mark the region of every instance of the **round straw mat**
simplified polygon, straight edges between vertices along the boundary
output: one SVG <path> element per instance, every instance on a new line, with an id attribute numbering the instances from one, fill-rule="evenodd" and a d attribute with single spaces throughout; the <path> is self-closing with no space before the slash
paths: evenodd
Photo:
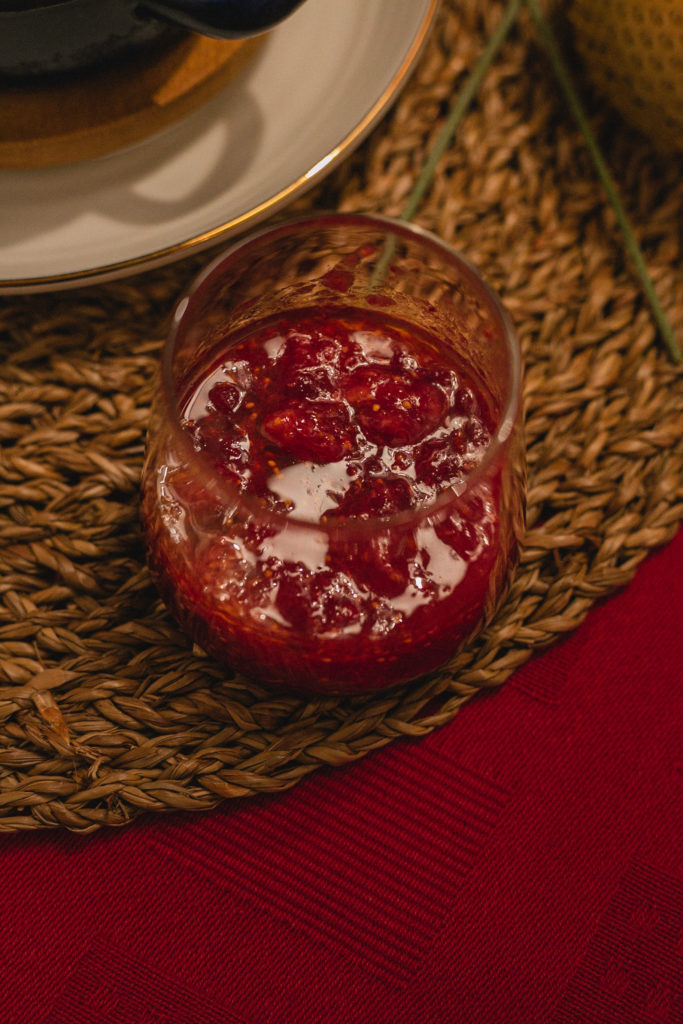
<path id="1" fill-rule="evenodd" d="M 528 528 L 522 559 L 509 598 L 490 628 L 446 669 L 415 685 L 364 699 L 300 699 L 275 695 L 216 666 L 174 628 L 147 575 L 138 524 L 138 485 L 151 392 L 170 307 L 207 257 L 198 257 L 124 281 L 62 293 L 5 299 L 0 316 L 3 349 L 0 484 L 0 831 L 56 826 L 82 831 L 129 822 L 142 811 L 205 810 L 228 798 L 285 790 L 316 769 L 346 764 L 400 737 L 421 735 L 447 722 L 482 687 L 497 687 L 536 651 L 575 629 L 595 602 L 626 583 L 649 551 L 674 536 L 683 508 L 683 398 L 680 373 L 662 350 L 604 194 L 527 19 L 523 18 L 499 55 L 415 219 L 460 248 L 500 291 L 516 324 L 526 360 L 525 407 L 529 473 Z M 316 190 L 295 204 L 297 212 L 317 207 L 399 213 L 447 110 L 503 9 L 495 0 L 452 0 L 441 9 L 435 32 L 412 79 L 394 108 L 365 144 Z M 683 334 L 683 185 L 678 162 L 662 157 L 589 94 L 584 97 L 643 248 L 657 291 L 679 335 Z"/>

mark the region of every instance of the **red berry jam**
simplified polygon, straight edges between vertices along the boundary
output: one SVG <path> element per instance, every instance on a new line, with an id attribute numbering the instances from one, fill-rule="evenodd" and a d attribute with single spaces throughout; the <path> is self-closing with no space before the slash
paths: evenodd
<path id="1" fill-rule="evenodd" d="M 159 443 L 150 450 L 143 488 L 143 516 L 151 568 L 164 598 L 178 620 L 207 652 L 259 680 L 292 689 L 326 692 L 364 692 L 420 676 L 445 662 L 498 601 L 503 576 L 499 540 L 500 472 L 494 469 L 473 486 L 463 485 L 490 445 L 496 414 L 491 398 L 440 340 L 387 317 L 385 311 L 301 310 L 262 321 L 243 334 L 227 338 L 185 381 L 181 402 L 182 423 L 202 471 Z M 453 501 L 433 507 L 449 488 Z M 223 496 L 207 475 L 223 483 Z"/>

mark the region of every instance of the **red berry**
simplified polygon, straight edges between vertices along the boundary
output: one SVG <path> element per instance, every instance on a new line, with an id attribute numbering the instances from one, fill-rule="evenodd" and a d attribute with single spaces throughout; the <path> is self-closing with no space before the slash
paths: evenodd
<path id="1" fill-rule="evenodd" d="M 365 365 L 358 368 L 348 375 L 342 383 L 342 390 L 343 396 L 350 405 L 355 406 L 375 399 L 378 387 L 382 384 L 395 377 L 392 371 L 383 366 L 375 365 Z"/>
<path id="2" fill-rule="evenodd" d="M 471 388 L 461 385 L 456 391 L 452 405 L 452 410 L 456 415 L 468 418 L 472 416 L 476 408 L 476 400 Z"/>
<path id="3" fill-rule="evenodd" d="M 327 518 L 333 521 L 341 521 L 352 518 L 387 517 L 410 508 L 411 504 L 412 490 L 407 480 L 401 477 L 387 477 L 373 476 L 367 473 L 354 481 L 337 507 L 327 512 Z"/>
<path id="4" fill-rule="evenodd" d="M 243 396 L 241 391 L 236 384 L 228 382 L 219 382 L 212 387 L 209 392 L 209 399 L 216 410 L 228 415 L 233 414 L 237 411 Z"/>
<path id="5" fill-rule="evenodd" d="M 295 629 L 308 634 L 338 632 L 359 620 L 362 609 L 362 600 L 346 575 L 329 569 L 322 569 L 316 572 L 308 570 L 300 563 L 281 563 L 276 572 L 278 584 L 276 603 L 278 611 Z"/>
<path id="6" fill-rule="evenodd" d="M 222 416 L 210 415 L 197 420 L 192 429 L 198 449 L 203 450 L 211 457 L 217 470 L 223 475 L 237 482 L 241 482 L 241 472 L 246 468 L 249 458 L 249 439 L 244 430 Z"/>
<path id="7" fill-rule="evenodd" d="M 295 333 L 290 333 L 279 361 L 280 379 L 284 389 L 297 396 L 312 398 L 332 397 L 336 395 L 340 373 L 358 362 L 361 352 L 359 346 L 349 339 L 347 332 L 342 328 L 332 337 L 314 321 L 309 325 L 305 325 Z"/>
<path id="8" fill-rule="evenodd" d="M 333 342 L 296 336 L 288 339 L 283 353 L 279 360 L 280 380 L 285 391 L 301 397 L 313 398 L 320 397 L 330 397 L 334 389 L 333 376 L 337 353 Z"/>
<path id="9" fill-rule="evenodd" d="M 272 599 L 273 581 L 248 559 L 245 559 L 240 545 L 232 537 L 223 535 L 213 538 L 197 558 L 197 574 L 200 585 L 205 595 L 212 595 L 220 601 L 228 594 L 230 601 L 248 607 L 266 607 Z"/>
<path id="10" fill-rule="evenodd" d="M 409 528 L 393 528 L 380 532 L 375 531 L 366 537 L 349 535 L 348 538 L 333 536 L 328 547 L 331 566 L 348 574 L 358 585 L 367 589 L 370 595 L 392 598 L 401 595 L 409 584 L 412 565 L 417 553 L 417 547 L 413 531 Z"/>
<path id="11" fill-rule="evenodd" d="M 463 459 L 467 446 L 467 442 L 461 431 L 454 430 L 444 437 L 430 439 L 422 443 L 415 452 L 415 471 L 417 480 L 432 487 L 453 484 L 463 472 Z"/>
<path id="12" fill-rule="evenodd" d="M 257 520 L 250 519 L 245 524 L 242 536 L 244 546 L 250 551 L 257 554 L 261 554 L 264 542 L 269 538 L 276 535 L 278 531 L 276 527 L 261 522 Z"/>
<path id="13" fill-rule="evenodd" d="M 465 559 L 475 550 L 479 543 L 476 527 L 456 514 L 445 519 L 435 526 L 435 531 L 440 540 L 447 545 L 457 554 Z"/>
<path id="14" fill-rule="evenodd" d="M 351 373 L 344 390 L 345 398 L 355 408 L 356 418 L 369 442 L 381 446 L 400 447 L 418 442 L 437 427 L 446 411 L 447 400 L 442 388 L 428 382 L 414 379 L 405 379 L 386 369 L 368 367 Z"/>
<path id="15" fill-rule="evenodd" d="M 435 526 L 435 531 L 438 537 L 464 559 L 468 560 L 479 546 L 492 543 L 495 522 L 487 510 L 485 501 L 479 496 L 465 498 L 460 504 L 458 510 L 454 511 Z"/>
<path id="16" fill-rule="evenodd" d="M 183 507 L 186 511 L 187 519 L 198 533 L 218 531 L 222 524 L 224 509 L 220 498 L 208 488 L 187 468 L 179 467 L 168 474 L 163 487 L 162 499 L 166 508 L 166 514 L 169 518 L 176 518 Z"/>
<path id="17" fill-rule="evenodd" d="M 370 530 L 367 537 L 350 531 L 347 536 L 340 530 L 331 532 L 329 548 L 330 563 L 335 568 L 346 571 L 360 585 L 379 596 L 396 597 L 405 590 L 410 578 L 410 565 L 416 554 L 416 543 L 411 527 L 394 527 L 384 531 Z M 389 478 L 365 476 L 352 484 L 339 506 L 326 514 L 327 523 L 341 525 L 347 520 L 390 516 L 411 507 L 411 488 L 407 481 L 401 477 Z"/>
<path id="18" fill-rule="evenodd" d="M 263 423 L 264 433 L 284 450 L 299 459 L 320 463 L 338 462 L 352 449 L 353 434 L 347 409 L 340 402 L 309 401 L 301 400 L 279 408 L 266 416 Z"/>

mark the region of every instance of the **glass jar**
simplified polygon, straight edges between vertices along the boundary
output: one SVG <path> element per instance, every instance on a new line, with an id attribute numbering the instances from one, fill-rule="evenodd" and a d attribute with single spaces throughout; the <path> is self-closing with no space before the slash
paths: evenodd
<path id="1" fill-rule="evenodd" d="M 332 213 L 306 217 L 257 232 L 211 263 L 179 302 L 163 354 L 160 386 L 153 406 L 142 484 L 142 520 L 150 571 L 176 620 L 208 654 L 265 684 L 288 691 L 343 694 L 373 691 L 417 678 L 441 666 L 491 618 L 503 598 L 515 567 L 524 523 L 524 457 L 520 405 L 521 358 L 508 315 L 474 268 L 445 243 L 418 227 L 376 216 Z"/>

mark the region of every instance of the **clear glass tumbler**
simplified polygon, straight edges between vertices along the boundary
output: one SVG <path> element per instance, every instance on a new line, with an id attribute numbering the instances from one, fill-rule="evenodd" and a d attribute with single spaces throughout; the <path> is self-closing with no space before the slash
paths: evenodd
<path id="1" fill-rule="evenodd" d="M 499 301 L 472 266 L 441 240 L 418 227 L 376 216 L 332 213 L 305 217 L 256 232 L 213 261 L 178 304 L 162 359 L 160 386 L 153 406 L 142 484 L 141 512 L 149 565 L 163 599 L 179 623 L 207 653 L 267 685 L 290 691 L 345 694 L 373 691 L 415 679 L 441 666 L 489 620 L 502 600 L 515 567 L 523 529 L 525 465 L 520 406 L 521 361 L 511 324 Z"/>

